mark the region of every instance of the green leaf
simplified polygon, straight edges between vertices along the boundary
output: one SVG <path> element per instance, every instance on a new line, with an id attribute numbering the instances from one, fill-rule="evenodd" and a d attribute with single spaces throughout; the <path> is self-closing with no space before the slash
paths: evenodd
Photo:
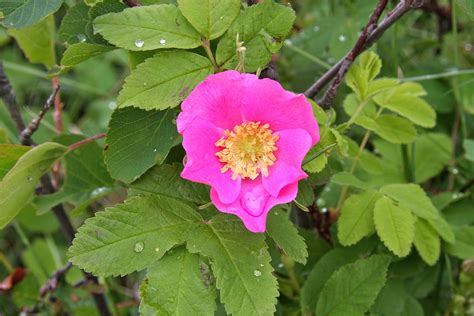
<path id="1" fill-rule="evenodd" d="M 428 133 L 419 136 L 415 141 L 414 152 L 412 152 L 414 164 L 415 179 L 417 183 L 421 183 L 439 174 L 448 164 L 451 158 L 451 154 L 452 150 L 451 145 L 451 139 L 447 135 L 439 133 Z M 426 159 L 426 157 L 430 157 L 430 159 Z"/>
<path id="2" fill-rule="evenodd" d="M 348 246 L 356 243 L 364 237 L 370 235 L 375 231 L 374 222 L 374 207 L 376 202 L 380 197 L 380 192 L 369 190 L 359 194 L 355 194 L 349 197 L 344 203 L 341 211 L 341 215 L 338 221 L 338 238 L 341 244 L 345 246 Z"/>
<path id="3" fill-rule="evenodd" d="M 385 316 L 403 316 L 405 315 L 400 313 L 403 311 L 406 295 L 406 291 L 402 279 L 398 278 L 388 279 L 387 282 L 378 295 L 376 300 L 374 304 L 370 309 L 370 315 Z"/>
<path id="4" fill-rule="evenodd" d="M 200 253 L 211 258 L 213 274 L 216 278 L 216 286 L 220 291 L 220 297 L 228 314 L 237 315 L 270 315 L 274 313 L 278 294 L 276 278 L 272 275 L 273 269 L 269 263 L 271 259 L 267 249 L 263 234 L 255 234 L 246 230 L 241 221 L 235 216 L 220 214 L 193 230 L 192 237 L 187 244 L 188 250 L 193 253 Z"/>
<path id="5" fill-rule="evenodd" d="M 455 243 L 446 243 L 446 251 L 450 254 L 456 257 L 463 259 L 468 259 L 474 257 L 474 226 L 465 226 L 463 227 L 457 227 L 453 228 L 455 236 Z"/>
<path id="6" fill-rule="evenodd" d="M 270 0 L 266 0 L 256 5 L 251 6 L 241 13 L 219 42 L 217 47 L 216 58 L 218 64 L 226 69 L 234 69 L 238 63 L 236 51 L 237 47 L 236 39 L 239 35 L 239 41 L 243 41 L 246 48 L 245 55 L 245 67 L 246 71 L 255 71 L 259 68 L 264 68 L 271 59 L 275 44 L 271 37 L 282 38 L 288 34 L 295 18 L 295 12 L 289 7 L 282 6 Z"/>
<path id="7" fill-rule="evenodd" d="M 373 99 L 377 104 L 401 115 L 407 118 L 417 125 L 427 128 L 431 128 L 435 126 L 436 122 L 436 113 L 428 103 L 422 99 L 416 96 L 405 94 L 392 94 L 388 97 L 385 95 L 391 92 L 386 92 L 375 96 Z"/>
<path id="8" fill-rule="evenodd" d="M 304 314 L 313 313 L 315 309 L 322 290 L 325 284 L 332 274 L 341 267 L 357 260 L 357 255 L 351 248 L 336 248 L 325 254 L 315 265 L 308 276 L 307 280 L 304 283 L 301 292 L 300 304 Z"/>
<path id="9" fill-rule="evenodd" d="M 463 10 L 470 18 L 472 20 L 474 20 L 474 2 L 471 1 L 473 0 L 457 0 L 457 2 L 459 5 Z"/>
<path id="10" fill-rule="evenodd" d="M 87 201 L 91 201 L 87 205 L 91 203 L 98 196 L 111 191 L 113 186 L 113 182 L 106 169 L 103 161 L 102 148 L 94 142 L 90 142 L 73 151 L 67 153 L 64 157 L 66 164 L 66 172 L 64 184 L 58 192 L 48 195 L 40 195 L 34 200 L 40 214 L 48 211 L 54 206 L 63 202 L 67 202 L 78 206 Z M 65 135 L 55 138 L 55 141 L 64 145 L 70 145 L 84 139 L 85 138 L 78 135 Z"/>
<path id="11" fill-rule="evenodd" d="M 299 235 L 297 230 L 288 217 L 288 214 L 283 207 L 275 207 L 269 212 L 267 219 L 267 233 L 283 251 L 287 255 L 294 260 L 304 265 L 306 263 L 308 255 L 307 247 L 303 237 Z"/>
<path id="12" fill-rule="evenodd" d="M 385 283 L 387 270 L 390 263 L 390 257 L 379 255 L 375 255 L 366 259 L 361 259 L 353 263 L 345 265 L 334 273 L 324 286 L 317 304 L 316 313 L 319 316 L 358 315 L 363 315 L 370 307 L 374 302 L 379 292 Z"/>
<path id="13" fill-rule="evenodd" d="M 90 7 L 83 2 L 80 2 L 68 9 L 66 13 L 61 22 L 59 30 L 59 37 L 61 41 L 70 44 L 80 43 L 86 41 L 93 42 L 93 35 L 90 16 L 89 13 Z"/>
<path id="14" fill-rule="evenodd" d="M 27 152 L 31 148 L 27 146 L 16 145 L 10 144 L 0 144 L 0 181 L 15 164 L 19 158 Z"/>
<path id="15" fill-rule="evenodd" d="M 380 72 L 382 65 L 382 63 L 378 55 L 373 52 L 364 52 L 360 57 L 358 63 L 352 65 L 346 77 L 346 82 L 349 87 L 355 92 L 360 100 L 365 100 L 368 95 L 369 84 Z"/>
<path id="16" fill-rule="evenodd" d="M 355 93 L 351 93 L 346 96 L 343 103 L 344 112 L 350 116 L 354 115 L 361 104 L 361 102 Z M 377 109 L 374 103 L 373 103 L 370 98 L 369 100 L 361 101 L 366 103 L 363 107 L 361 113 L 360 111 L 360 115 L 366 116 L 375 120 Z"/>
<path id="17" fill-rule="evenodd" d="M 69 249 L 68 255 L 71 262 L 84 270 L 100 276 L 125 275 L 135 271 L 140 271 L 163 256 L 170 248 L 185 241 L 189 232 L 194 231 L 195 227 L 202 219 L 200 215 L 187 205 L 177 200 L 161 196 L 132 197 L 124 203 L 97 213 L 93 218 L 89 218 L 78 231 L 72 245 Z"/>
<path id="18" fill-rule="evenodd" d="M 427 220 L 430 224 L 439 234 L 444 240 L 452 244 L 455 240 L 455 235 L 451 227 L 442 216 L 438 216 L 437 218 L 431 219 L 427 219 Z"/>
<path id="19" fill-rule="evenodd" d="M 414 237 L 414 224 L 415 220 L 410 210 L 402 205 L 397 205 L 389 198 L 384 196 L 375 202 L 374 217 L 374 221 L 377 233 L 386 246 L 396 255 L 400 257 L 406 256 L 409 254 Z"/>
<path id="20" fill-rule="evenodd" d="M 0 195 L 2 198 L 0 201 L 0 229 L 5 227 L 23 208 L 31 199 L 40 177 L 46 173 L 54 162 L 60 158 L 66 152 L 67 148 L 59 144 L 47 142 L 33 148 L 20 157 L 14 166 L 4 177 L 0 183 Z"/>
<path id="21" fill-rule="evenodd" d="M 331 178 L 331 182 L 337 184 L 344 186 L 351 186 L 360 189 L 368 189 L 369 185 L 359 179 L 351 173 L 347 172 L 341 172 L 334 174 Z"/>
<path id="22" fill-rule="evenodd" d="M 0 12 L 3 12 L 4 18 L 0 23 L 7 28 L 13 28 L 18 29 L 30 26 L 38 22 L 45 17 L 58 10 L 63 2 L 62 0 L 43 0 L 39 1 L 35 0 L 4 0 L 0 2 Z"/>
<path id="23" fill-rule="evenodd" d="M 356 119 L 355 123 L 365 128 L 374 132 L 378 135 L 384 139 L 393 143 L 404 144 L 413 142 L 416 138 L 416 130 L 414 126 L 407 120 L 401 117 L 398 117 L 394 115 L 382 115 L 375 119 L 364 116 L 360 116 Z"/>
<path id="24" fill-rule="evenodd" d="M 51 68 L 56 62 L 56 58 L 54 44 L 54 34 L 55 32 L 54 17 L 50 16 L 35 25 L 21 29 L 8 29 L 9 34 L 15 38 L 18 44 L 31 63 L 39 63 L 44 64 L 47 68 Z"/>
<path id="25" fill-rule="evenodd" d="M 78 43 L 69 46 L 64 53 L 61 62 L 61 67 L 71 67 L 76 65 L 88 59 L 111 51 L 115 49 L 114 47 L 94 44 L 86 43 Z"/>
<path id="26" fill-rule="evenodd" d="M 214 288 L 209 284 L 209 280 L 205 280 L 201 270 L 204 266 L 200 261 L 199 255 L 189 253 L 184 247 L 180 247 L 175 250 L 171 250 L 162 258 L 151 267 L 148 270 L 146 279 L 142 282 L 141 291 L 142 304 L 145 304 L 159 311 L 164 311 L 172 315 L 213 315 L 216 308 L 215 298 L 216 294 Z"/>
<path id="27" fill-rule="evenodd" d="M 401 315 L 406 316 L 423 316 L 425 315 L 423 309 L 423 308 L 419 302 L 414 298 L 410 296 L 407 296 L 405 302 L 404 307 L 402 312 Z"/>
<path id="28" fill-rule="evenodd" d="M 174 198 L 201 205 L 209 202 L 209 190 L 207 186 L 197 183 L 185 180 L 179 175 L 183 169 L 182 165 L 176 163 L 172 165 L 166 165 L 156 166 L 151 169 L 136 181 L 130 185 L 129 195 L 146 194 L 155 194 Z"/>
<path id="29" fill-rule="evenodd" d="M 467 159 L 471 161 L 474 161 L 474 140 L 472 139 L 465 139 L 463 143 L 463 148 L 464 148 L 466 160 Z"/>
<path id="30" fill-rule="evenodd" d="M 184 51 L 166 51 L 158 53 L 141 64 L 125 79 L 125 83 L 117 99 L 120 107 L 132 106 L 148 110 L 153 109 L 163 109 L 175 107 L 189 94 L 194 87 L 212 73 L 212 66 L 209 60 L 202 56 L 192 53 Z"/>
<path id="31" fill-rule="evenodd" d="M 239 15 L 241 4 L 241 0 L 208 0 L 204 1 L 186 0 L 178 0 L 179 9 L 185 17 L 202 35 L 208 39 L 214 39 L 219 37 L 227 30 L 238 15 Z"/>
<path id="32" fill-rule="evenodd" d="M 415 234 L 414 243 L 415 247 L 422 258 L 428 265 L 433 265 L 437 262 L 440 255 L 440 237 L 436 231 L 427 221 L 422 219 L 418 219 L 415 224 Z"/>
<path id="33" fill-rule="evenodd" d="M 405 207 L 410 209 L 413 213 L 419 217 L 426 219 L 434 219 L 439 217 L 439 213 L 430 200 L 427 196 L 425 192 L 419 185 L 415 184 L 391 184 L 385 186 L 380 189 L 380 192 L 388 196 L 396 201 L 401 205 Z"/>
<path id="34" fill-rule="evenodd" d="M 398 86 L 399 86 L 400 82 L 398 79 L 390 78 L 381 78 L 379 79 L 373 80 L 373 81 L 369 83 L 368 92 L 367 92 L 369 96 L 377 94 L 388 89 L 394 88 Z"/>
<path id="35" fill-rule="evenodd" d="M 94 24 L 95 31 L 99 33 L 108 41 L 112 44 L 119 47 L 134 51 L 138 51 L 175 48 L 188 49 L 195 48 L 201 45 L 201 41 L 199 33 L 194 29 L 174 5 L 153 5 L 149 6 L 142 6 L 126 9 L 121 12 L 105 14 L 95 19 Z M 173 64 L 174 67 L 180 64 Z"/>
<path id="36" fill-rule="evenodd" d="M 112 177 L 127 183 L 132 182 L 154 165 L 163 163 L 171 148 L 179 143 L 180 138 L 173 121 L 177 114 L 175 110 L 156 111 L 156 110 L 149 111 L 128 107 L 130 108 L 119 109 L 114 112 L 109 123 L 109 129 L 106 140 L 105 161 L 108 169 Z"/>

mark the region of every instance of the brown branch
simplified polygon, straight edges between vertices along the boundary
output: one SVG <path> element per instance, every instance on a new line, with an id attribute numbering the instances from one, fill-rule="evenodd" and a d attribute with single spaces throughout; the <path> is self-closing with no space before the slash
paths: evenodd
<path id="1" fill-rule="evenodd" d="M 401 0 L 395 8 L 387 14 L 387 15 L 378 26 L 371 31 L 367 37 L 365 42 L 359 54 L 373 45 L 384 33 L 388 29 L 406 13 L 411 9 L 420 6 L 422 2 L 415 0 Z M 310 87 L 304 93 L 306 97 L 313 98 L 336 76 L 347 57 L 352 52 L 350 52 L 334 65 Z"/>
<path id="2" fill-rule="evenodd" d="M 356 58 L 362 51 L 367 41 L 369 35 L 377 26 L 378 20 L 388 4 L 388 0 L 379 0 L 379 1 L 368 22 L 355 44 L 351 51 L 347 54 L 343 61 L 335 78 L 330 86 L 327 90 L 320 104 L 324 108 L 329 108 L 331 105 L 336 95 L 338 89 L 350 67 Z"/>
<path id="3" fill-rule="evenodd" d="M 138 0 L 123 0 L 123 3 L 128 6 L 130 7 L 134 7 L 141 6 L 140 1 Z"/>
<path id="4" fill-rule="evenodd" d="M 60 135 L 63 129 L 62 116 L 62 105 L 59 93 L 56 93 L 53 99 L 54 101 L 54 119 L 55 123 L 56 131 Z M 52 78 L 52 83 L 54 91 L 55 90 L 59 90 L 59 78 L 60 77 L 56 76 Z"/>
<path id="5" fill-rule="evenodd" d="M 99 133 L 101 134 L 97 134 L 83 140 L 77 142 L 68 146 L 68 151 L 70 151 L 74 150 L 81 146 L 91 142 L 98 139 L 103 138 L 107 135 L 104 133 Z"/>
<path id="6" fill-rule="evenodd" d="M 38 128 L 40 123 L 44 116 L 51 107 L 53 104 L 53 102 L 57 95 L 59 90 L 59 86 L 56 86 L 44 105 L 42 109 L 40 111 L 37 118 L 32 119 L 32 120 L 27 127 L 20 132 L 20 140 L 21 144 L 26 145 L 32 144 L 31 143 L 31 136 L 35 133 Z"/>
<path id="7" fill-rule="evenodd" d="M 25 126 L 21 114 L 17 105 L 16 99 L 16 95 L 11 85 L 9 80 L 4 71 L 3 65 L 4 64 L 0 63 L 0 98 L 2 99 L 11 115 L 12 119 L 16 125 L 18 132 L 20 132 L 25 129 Z"/>
<path id="8" fill-rule="evenodd" d="M 40 297 L 43 298 L 49 293 L 53 293 L 57 288 L 61 280 L 67 272 L 72 267 L 72 263 L 68 262 L 65 266 L 55 271 L 47 281 L 40 289 Z"/>

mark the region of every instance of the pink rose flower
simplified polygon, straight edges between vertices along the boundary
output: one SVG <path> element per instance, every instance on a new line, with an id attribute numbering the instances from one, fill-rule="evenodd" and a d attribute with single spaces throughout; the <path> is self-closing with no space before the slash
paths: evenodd
<path id="1" fill-rule="evenodd" d="M 211 186 L 211 201 L 222 212 L 237 215 L 244 223 L 247 229 L 253 232 L 264 232 L 266 228 L 266 220 L 268 212 L 273 206 L 294 200 L 297 194 L 298 181 L 307 177 L 301 168 L 303 159 L 312 146 L 319 141 L 319 129 L 310 104 L 303 95 L 296 95 L 283 89 L 278 82 L 268 79 L 259 79 L 253 74 L 241 74 L 236 71 L 226 71 L 210 76 L 197 86 L 182 104 L 182 110 L 177 119 L 178 132 L 183 135 L 183 145 L 187 155 L 187 161 L 181 176 L 186 179 Z"/>

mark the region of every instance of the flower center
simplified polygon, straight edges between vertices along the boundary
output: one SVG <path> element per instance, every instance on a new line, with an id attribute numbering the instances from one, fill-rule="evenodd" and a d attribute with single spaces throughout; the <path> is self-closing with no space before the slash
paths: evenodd
<path id="1" fill-rule="evenodd" d="M 276 160 L 274 153 L 278 148 L 274 145 L 280 136 L 274 135 L 270 129 L 268 124 L 261 125 L 261 122 L 249 122 L 234 126 L 233 131 L 225 130 L 224 136 L 215 143 L 215 147 L 224 148 L 215 154 L 224 165 L 221 169 L 222 174 L 230 169 L 233 172 L 232 177 L 233 181 L 240 175 L 242 179 L 248 178 L 253 179 L 257 178 L 260 172 L 265 176 L 268 176 L 268 167 L 274 164 Z"/>

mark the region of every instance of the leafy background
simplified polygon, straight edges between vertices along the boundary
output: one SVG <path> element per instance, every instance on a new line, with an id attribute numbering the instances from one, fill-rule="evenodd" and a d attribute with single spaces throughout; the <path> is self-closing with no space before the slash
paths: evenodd
<path id="1" fill-rule="evenodd" d="M 238 0 L 180 1 L 141 0 L 142 7 L 127 8 L 136 1 L 1 0 L 0 57 L 26 124 L 38 116 L 54 85 L 59 80 L 63 129 L 59 128 L 54 109 L 46 113 L 32 139 L 36 147 L 22 145 L 18 130 L 8 112 L 4 89 L 0 103 L 0 270 L 0 314 L 13 315 L 24 313 L 91 315 L 175 315 L 470 315 L 474 313 L 474 203 L 472 195 L 474 179 L 474 89 L 473 6 L 471 0 L 426 1 L 422 7 L 412 9 L 351 67 L 331 109 L 324 110 L 314 102 L 314 112 L 321 129 L 321 141 L 309 153 L 303 165 L 310 177 L 300 183 L 296 202 L 274 208 L 269 215 L 266 234 L 250 234 L 236 217 L 219 214 L 210 203 L 207 187 L 180 179 L 184 153 L 175 123 L 180 103 L 199 82 L 214 72 L 232 68 L 274 77 L 276 68 L 283 87 L 301 93 L 350 50 L 378 1 L 352 0 L 322 1 L 305 0 L 277 1 L 266 0 L 251 6 Z M 79 147 L 75 144 L 97 134 L 98 138 Z M 393 9 L 398 1 L 389 1 L 388 8 Z"/>

